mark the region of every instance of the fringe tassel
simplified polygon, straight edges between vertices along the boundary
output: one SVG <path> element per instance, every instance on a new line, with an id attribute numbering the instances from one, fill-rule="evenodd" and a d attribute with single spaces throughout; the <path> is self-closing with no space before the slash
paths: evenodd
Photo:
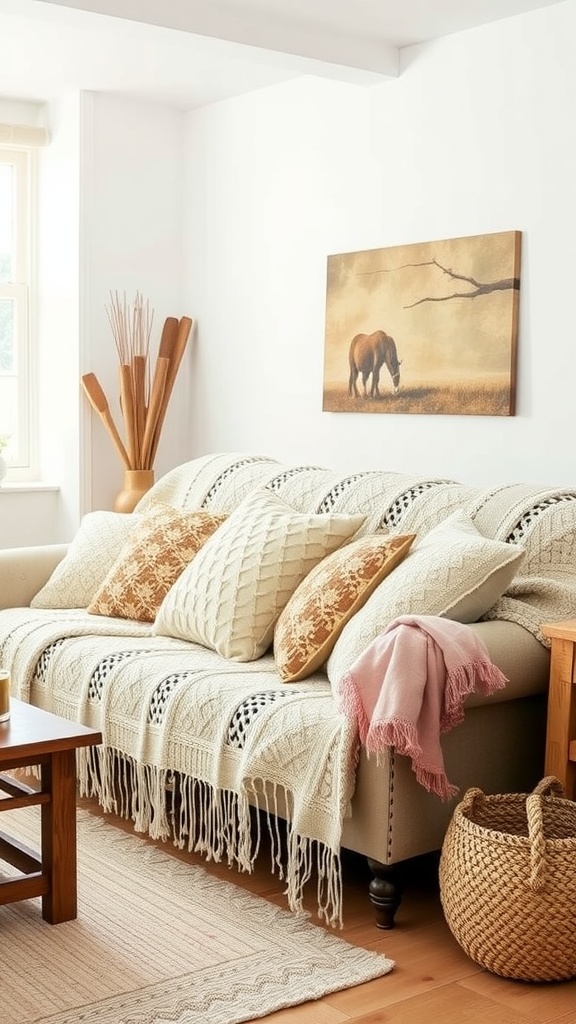
<path id="1" fill-rule="evenodd" d="M 105 811 L 133 820 L 135 831 L 148 834 L 153 839 L 172 840 L 176 847 L 200 853 L 209 861 L 220 862 L 224 860 L 242 871 L 251 872 L 261 844 L 261 822 L 249 799 L 263 809 L 270 838 L 272 872 L 287 883 L 285 893 L 290 911 L 303 914 L 303 897 L 305 887 L 316 869 L 318 914 L 329 925 L 342 927 L 342 881 L 339 855 L 327 847 L 296 832 L 289 819 L 287 823 L 286 843 L 283 842 L 279 812 L 279 787 L 256 779 L 245 793 L 216 789 L 206 782 L 140 763 L 112 749 L 99 746 L 79 750 L 78 768 L 80 795 L 96 797 Z M 292 817 L 291 794 L 282 787 L 281 794 L 288 818 Z M 254 817 L 256 821 L 254 837 L 252 830 Z"/>
<path id="2" fill-rule="evenodd" d="M 477 692 L 483 695 L 489 695 L 500 689 L 504 688 L 508 680 L 504 674 L 493 664 L 484 660 L 480 660 L 460 665 L 446 673 L 443 707 L 440 724 L 441 731 L 445 732 L 461 723 L 464 717 L 464 703 L 466 698 L 473 693 Z"/>
<path id="3" fill-rule="evenodd" d="M 351 673 L 346 673 L 339 682 L 338 691 L 338 704 L 339 710 L 349 719 L 357 722 L 360 742 L 364 744 L 370 728 L 370 720 L 367 715 L 364 706 L 358 687 Z"/>
<path id="4" fill-rule="evenodd" d="M 288 842 L 287 886 L 285 893 L 290 909 L 296 913 L 304 913 L 303 900 L 305 884 L 310 880 L 315 866 L 317 875 L 317 897 L 318 917 L 325 920 L 328 925 L 342 927 L 342 879 L 341 864 L 339 856 L 323 844 L 297 834 L 289 826 Z M 314 859 L 314 848 L 317 855 Z"/>
<path id="5" fill-rule="evenodd" d="M 421 753 L 421 747 L 419 743 L 416 728 L 412 723 L 399 719 L 395 719 L 391 721 L 380 721 L 370 726 L 364 744 L 368 755 L 376 754 L 378 756 L 386 746 L 392 746 L 400 750 L 404 754 L 411 757 L 418 757 Z"/>

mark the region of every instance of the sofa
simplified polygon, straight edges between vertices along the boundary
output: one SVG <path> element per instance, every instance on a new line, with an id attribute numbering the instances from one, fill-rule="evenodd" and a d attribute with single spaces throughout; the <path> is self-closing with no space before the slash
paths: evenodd
<path id="1" fill-rule="evenodd" d="M 460 793 L 472 785 L 489 792 L 528 791 L 542 775 L 550 644 L 540 626 L 572 616 L 576 602 L 576 491 L 516 484 L 483 487 L 383 470 L 335 471 L 313 465 L 285 465 L 268 456 L 226 452 L 196 458 L 161 477 L 131 513 L 88 512 L 71 544 L 0 550 L 0 664 L 10 671 L 14 696 L 103 731 L 103 745 L 78 752 L 79 793 L 97 799 L 105 810 L 133 819 L 134 829 L 250 872 L 265 830 L 271 845 L 271 869 L 285 879 L 287 906 L 300 912 L 307 881 L 316 876 L 318 915 L 335 926 L 346 912 L 341 863 L 346 850 L 366 856 L 372 873 L 369 889 L 378 927 L 392 928 L 401 899 L 402 864 L 440 848 L 458 796 L 444 801 L 417 783 L 410 759 L 389 746 L 380 757 L 369 757 L 359 741 L 357 727 L 339 706 L 339 683 L 365 649 L 400 615 L 433 615 L 463 623 L 480 638 L 508 683 L 491 695 L 470 692 L 461 723 L 441 737 L 447 775 Z"/>

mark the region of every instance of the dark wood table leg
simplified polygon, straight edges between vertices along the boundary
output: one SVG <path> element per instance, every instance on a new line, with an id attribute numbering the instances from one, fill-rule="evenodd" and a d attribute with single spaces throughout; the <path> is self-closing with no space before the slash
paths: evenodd
<path id="1" fill-rule="evenodd" d="M 50 793 L 51 799 L 41 807 L 41 855 L 43 872 L 49 877 L 49 891 L 42 897 L 42 917 L 50 923 L 56 924 L 77 918 L 77 863 L 76 840 L 76 770 L 75 749 L 52 752 L 46 763 L 42 765 L 42 790 Z"/>

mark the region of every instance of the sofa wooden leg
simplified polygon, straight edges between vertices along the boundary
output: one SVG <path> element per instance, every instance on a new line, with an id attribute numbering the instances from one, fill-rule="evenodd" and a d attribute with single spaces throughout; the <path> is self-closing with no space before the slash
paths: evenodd
<path id="1" fill-rule="evenodd" d="M 379 929 L 390 929 L 394 927 L 394 917 L 401 902 L 402 892 L 400 878 L 396 866 L 388 866 L 370 858 L 367 858 L 368 865 L 374 876 L 369 885 L 369 897 L 376 913 L 376 924 Z"/>

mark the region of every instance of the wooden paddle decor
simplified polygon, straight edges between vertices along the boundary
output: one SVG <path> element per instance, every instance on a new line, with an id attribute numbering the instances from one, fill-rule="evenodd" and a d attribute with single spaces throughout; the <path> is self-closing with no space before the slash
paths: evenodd
<path id="1" fill-rule="evenodd" d="M 93 408 L 100 416 L 109 433 L 116 448 L 124 464 L 125 468 L 130 469 L 131 467 L 130 459 L 118 432 L 111 414 L 109 408 L 108 402 L 102 389 L 96 377 L 92 372 L 82 377 L 82 383 L 86 394 Z"/>
<path id="2" fill-rule="evenodd" d="M 176 378 L 194 322 L 190 317 L 167 317 L 164 323 L 153 373 L 150 372 L 150 341 L 153 313 L 138 292 L 133 307 L 129 308 L 124 297 L 121 301 L 116 293 L 111 295 L 111 303 L 107 311 L 119 358 L 119 379 L 120 407 L 124 424 L 124 442 L 112 417 L 107 398 L 95 374 L 89 373 L 81 377 L 83 389 L 94 410 L 98 413 L 124 465 L 126 470 L 152 470 L 165 417 Z"/>

